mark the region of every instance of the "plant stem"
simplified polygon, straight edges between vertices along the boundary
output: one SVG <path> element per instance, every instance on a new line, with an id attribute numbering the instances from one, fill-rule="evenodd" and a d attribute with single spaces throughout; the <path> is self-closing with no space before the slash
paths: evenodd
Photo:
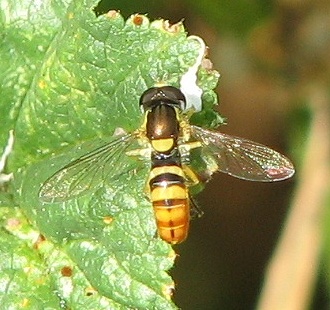
<path id="1" fill-rule="evenodd" d="M 310 133 L 306 146 L 306 150 L 301 169 L 295 195 L 290 212 L 276 250 L 271 260 L 266 273 L 264 286 L 262 291 L 257 310 L 299 310 L 308 308 L 316 280 L 322 244 L 322 227 L 328 189 L 330 182 L 329 166 L 330 158 L 330 132 L 328 99 L 325 87 L 318 85 L 311 88 L 308 95 L 313 115 Z"/>

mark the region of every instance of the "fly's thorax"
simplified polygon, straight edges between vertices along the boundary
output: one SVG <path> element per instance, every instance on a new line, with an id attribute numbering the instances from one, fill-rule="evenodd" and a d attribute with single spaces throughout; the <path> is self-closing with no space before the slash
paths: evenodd
<path id="1" fill-rule="evenodd" d="M 145 125 L 146 127 L 146 136 L 149 140 L 154 151 L 161 153 L 167 154 L 171 153 L 173 149 L 177 147 L 178 141 L 180 134 L 180 123 L 178 119 L 178 114 L 176 108 L 164 102 L 159 102 L 159 104 L 154 106 L 152 109 L 147 112 Z"/>

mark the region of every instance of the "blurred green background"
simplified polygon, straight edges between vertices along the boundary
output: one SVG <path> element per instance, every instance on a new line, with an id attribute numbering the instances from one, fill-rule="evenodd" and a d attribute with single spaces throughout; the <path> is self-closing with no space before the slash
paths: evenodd
<path id="1" fill-rule="evenodd" d="M 315 106 L 313 94 L 319 95 L 323 114 L 329 112 L 330 22 L 330 4 L 329 0 L 319 1 L 256 1 L 227 1 L 219 0 L 191 1 L 157 0 L 151 1 L 103 0 L 97 9 L 101 13 L 112 9 L 119 10 L 123 16 L 127 17 L 134 13 L 147 13 L 150 19 L 164 18 L 173 23 L 183 20 L 189 34 L 200 35 L 209 47 L 209 57 L 222 76 L 217 90 L 220 100 L 219 113 L 228 119 L 228 125 L 219 129 L 226 133 L 244 137 L 267 145 L 285 154 L 295 162 L 297 173 L 292 180 L 271 184 L 265 184 L 242 181 L 222 174 L 215 175 L 202 194 L 198 195 L 198 202 L 206 214 L 201 218 L 193 221 L 189 238 L 184 244 L 175 247 L 179 255 L 172 273 L 176 286 L 174 301 L 183 309 L 256 309 L 263 285 L 265 272 L 285 224 L 292 200 L 299 196 L 299 186 L 310 177 L 304 173 L 305 180 L 300 180 L 308 143 L 312 139 L 310 130 Z M 326 246 L 322 242 L 311 265 L 319 265 L 319 253 L 324 254 L 320 269 L 314 267 L 306 299 L 310 301 L 302 309 L 330 309 L 327 275 L 329 256 Z M 322 189 L 319 195 L 321 208 L 325 207 Z M 318 191 L 308 187 L 304 192 L 308 196 L 308 190 L 314 193 Z M 327 214 L 318 210 L 321 220 Z M 258 309 L 281 309 L 274 307 L 261 307 Z M 317 223 L 319 229 L 326 220 Z"/>

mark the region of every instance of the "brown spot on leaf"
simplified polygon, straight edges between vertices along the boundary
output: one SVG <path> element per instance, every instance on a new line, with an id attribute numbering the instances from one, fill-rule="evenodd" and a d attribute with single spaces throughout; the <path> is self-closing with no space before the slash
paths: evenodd
<path id="1" fill-rule="evenodd" d="M 69 266 L 64 266 L 63 268 L 62 266 L 61 272 L 62 276 L 67 277 L 71 277 L 73 273 L 73 269 Z"/>
<path id="2" fill-rule="evenodd" d="M 143 23 L 143 16 L 138 14 L 137 14 L 133 17 L 132 22 L 137 26 L 141 26 Z"/>

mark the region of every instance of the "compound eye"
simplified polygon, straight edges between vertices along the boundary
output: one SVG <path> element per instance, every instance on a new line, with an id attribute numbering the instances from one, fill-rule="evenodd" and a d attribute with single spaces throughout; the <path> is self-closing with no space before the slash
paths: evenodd
<path id="1" fill-rule="evenodd" d="M 167 104 L 172 105 L 184 110 L 186 106 L 186 100 L 184 95 L 181 90 L 175 87 L 171 86 L 164 86 L 162 87 L 154 87 L 147 90 L 141 95 L 140 100 L 140 105 L 143 112 L 149 110 L 157 104 L 161 102 Z"/>
<path id="2" fill-rule="evenodd" d="M 141 95 L 140 100 L 140 106 L 146 110 L 149 110 L 147 109 L 146 109 L 149 103 L 150 104 L 153 100 L 153 99 L 157 93 L 158 88 L 157 87 L 153 87 L 148 89 Z"/>
<path id="3" fill-rule="evenodd" d="M 158 89 L 157 87 L 153 87 L 148 89 L 141 95 L 139 103 L 141 108 L 142 112 L 144 112 L 150 109 L 151 109 L 154 104 L 153 102 L 156 95 L 157 95 Z"/>
<path id="4" fill-rule="evenodd" d="M 184 95 L 179 88 L 178 88 L 171 86 L 162 86 L 164 87 L 160 87 L 160 92 L 161 90 L 164 94 L 166 98 L 167 98 L 175 104 L 178 104 L 180 109 L 184 110 L 186 106 L 186 99 Z"/>
<path id="5" fill-rule="evenodd" d="M 171 86 L 162 86 L 164 87 L 159 87 L 158 90 L 163 92 L 165 96 L 171 99 L 176 100 L 185 100 L 185 96 L 184 95 L 181 91 L 181 90 L 175 87 Z"/>

